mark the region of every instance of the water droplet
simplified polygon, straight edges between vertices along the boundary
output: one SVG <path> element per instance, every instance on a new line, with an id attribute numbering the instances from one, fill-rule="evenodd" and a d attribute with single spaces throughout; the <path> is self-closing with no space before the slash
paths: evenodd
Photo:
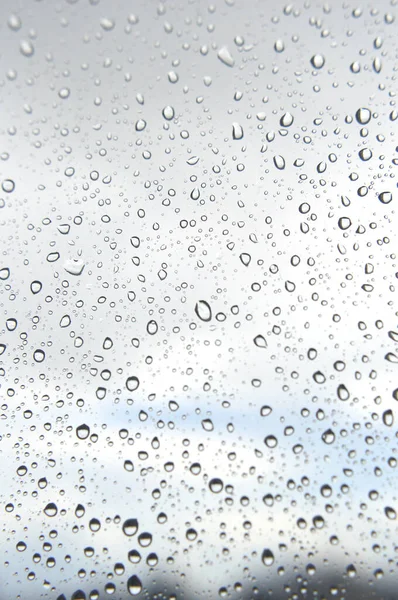
<path id="1" fill-rule="evenodd" d="M 101 528 L 101 522 L 96 518 L 92 518 L 89 522 L 89 528 L 93 533 L 98 532 Z"/>
<path id="2" fill-rule="evenodd" d="M 269 435 L 265 437 L 264 441 L 265 445 L 269 448 L 274 448 L 278 445 L 278 441 L 277 438 L 273 435 Z"/>
<path id="3" fill-rule="evenodd" d="M 205 322 L 209 322 L 212 318 L 212 312 L 210 306 L 206 301 L 202 300 L 201 300 L 196 303 L 195 308 L 195 312 L 200 319 Z"/>
<path id="4" fill-rule="evenodd" d="M 389 204 L 392 200 L 392 193 L 387 191 L 383 192 L 381 192 L 378 197 L 381 203 L 385 204 Z"/>
<path id="5" fill-rule="evenodd" d="M 223 489 L 224 485 L 222 480 L 218 478 L 212 478 L 209 483 L 209 487 L 212 492 L 217 494 L 221 492 Z"/>
<path id="6" fill-rule="evenodd" d="M 322 435 L 322 439 L 324 443 L 328 444 L 332 444 L 335 440 L 335 436 L 334 432 L 330 429 L 327 429 Z"/>
<path id="7" fill-rule="evenodd" d="M 129 592 L 132 596 L 136 596 L 140 594 L 142 590 L 142 584 L 140 579 L 135 575 L 132 575 L 128 580 L 127 584 L 127 588 Z"/>
<path id="8" fill-rule="evenodd" d="M 362 108 L 358 109 L 355 115 L 356 119 L 359 124 L 364 125 L 368 124 L 371 118 L 371 111 L 367 108 Z"/>
<path id="9" fill-rule="evenodd" d="M 90 429 L 88 425 L 84 424 L 82 424 L 76 428 L 76 437 L 77 435 L 78 439 L 83 440 L 87 439 L 90 434 Z"/>
<path id="10" fill-rule="evenodd" d="M 53 517 L 57 515 L 58 511 L 58 509 L 55 503 L 48 503 L 44 509 L 43 511 L 47 517 Z"/>
<path id="11" fill-rule="evenodd" d="M 227 47 L 225 46 L 224 46 L 219 50 L 217 55 L 220 61 L 227 66 L 232 67 L 234 66 L 235 62 Z"/>
<path id="12" fill-rule="evenodd" d="M 8 279 L 10 275 L 10 269 L 6 267 L 5 267 L 1 269 L 0 270 L 0 280 L 4 280 L 3 281 Z"/>
<path id="13" fill-rule="evenodd" d="M 81 518 L 83 517 L 85 513 L 85 509 L 83 505 L 82 504 L 78 504 L 76 507 L 75 511 L 75 515 L 77 518 Z"/>
<path id="14" fill-rule="evenodd" d="M 32 43 L 30 41 L 26 40 L 22 40 L 20 43 L 20 51 L 22 55 L 26 57 L 30 57 L 33 56 L 34 52 L 34 47 Z"/>
<path id="15" fill-rule="evenodd" d="M 337 394 L 338 398 L 342 401 L 346 401 L 349 399 L 350 395 L 349 391 L 348 390 L 344 384 L 340 384 L 337 389 Z"/>
<path id="16" fill-rule="evenodd" d="M 263 335 L 259 334 L 253 340 L 255 345 L 260 348 L 266 348 L 267 346 L 267 342 Z"/>
<path id="17" fill-rule="evenodd" d="M 106 31 L 110 31 L 115 27 L 115 23 L 112 19 L 105 17 L 104 17 L 100 19 L 100 24 L 103 30 Z"/>
<path id="18" fill-rule="evenodd" d="M 2 183 L 2 188 L 5 193 L 11 193 L 14 191 L 15 187 L 15 182 L 11 179 L 5 179 Z"/>
<path id="19" fill-rule="evenodd" d="M 36 294 L 40 292 L 42 288 L 42 284 L 40 281 L 36 280 L 34 281 L 32 281 L 30 285 L 31 292 L 34 294 Z"/>
<path id="20" fill-rule="evenodd" d="M 68 273 L 74 276 L 79 276 L 83 272 L 85 265 L 84 261 L 80 259 L 68 259 L 64 264 L 64 270 Z"/>
<path id="21" fill-rule="evenodd" d="M 320 371 L 318 371 L 313 374 L 313 378 L 316 383 L 321 384 L 325 383 L 326 379 L 325 375 Z"/>
<path id="22" fill-rule="evenodd" d="M 397 517 L 396 511 L 391 507 L 387 506 L 384 508 L 385 514 L 389 520 L 395 520 Z"/>
<path id="23" fill-rule="evenodd" d="M 60 326 L 61 328 L 65 328 L 69 327 L 71 323 L 71 319 L 69 315 L 67 314 L 63 316 L 60 321 Z"/>
<path id="24" fill-rule="evenodd" d="M 14 31 L 18 31 L 21 28 L 22 24 L 20 17 L 12 13 L 8 19 L 8 25 L 10 29 Z"/>
<path id="25" fill-rule="evenodd" d="M 352 224 L 350 218 L 346 217 L 340 217 L 338 221 L 338 225 L 341 230 L 347 230 Z"/>
<path id="26" fill-rule="evenodd" d="M 38 349 L 34 351 L 33 356 L 34 360 L 38 363 L 40 363 L 44 361 L 45 359 L 45 353 L 43 350 L 39 349 Z"/>
<path id="27" fill-rule="evenodd" d="M 64 100 L 65 99 L 67 99 L 70 95 L 70 89 L 66 87 L 62 88 L 61 88 L 58 93 L 59 97 Z"/>
<path id="28" fill-rule="evenodd" d="M 234 140 L 240 140 L 243 138 L 244 134 L 243 129 L 239 123 L 234 122 L 232 126 L 232 136 Z"/>
<path id="29" fill-rule="evenodd" d="M 172 107 L 169 105 L 165 107 L 162 112 L 163 116 L 166 120 L 171 120 L 174 118 L 175 114 L 173 107 Z"/>
<path id="30" fill-rule="evenodd" d="M 145 120 L 141 119 L 140 119 L 136 122 L 135 127 L 136 131 L 139 132 L 143 131 L 146 128 L 147 124 Z"/>
<path id="31" fill-rule="evenodd" d="M 285 161 L 284 157 L 280 155 L 277 155 L 273 157 L 274 164 L 277 169 L 282 170 L 285 168 Z"/>
<path id="32" fill-rule="evenodd" d="M 274 556 L 273 552 L 269 549 L 264 549 L 262 553 L 262 555 L 261 559 L 264 565 L 268 567 L 272 566 L 274 562 Z"/>
<path id="33" fill-rule="evenodd" d="M 319 54 L 315 54 L 311 59 L 311 63 L 314 68 L 316 69 L 320 69 L 324 66 L 325 62 L 325 59 L 323 55 Z"/>
<path id="34" fill-rule="evenodd" d="M 391 409 L 387 409 L 389 410 L 384 411 L 382 417 L 383 422 L 386 426 L 390 427 L 393 425 L 394 421 L 394 415 L 392 410 Z"/>
<path id="35" fill-rule="evenodd" d="M 137 390 L 140 384 L 138 377 L 134 376 L 131 376 L 127 378 L 126 383 L 126 388 L 131 392 Z"/>
<path id="36" fill-rule="evenodd" d="M 137 519 L 133 518 L 130 518 L 125 521 L 124 522 L 122 528 L 124 534 L 129 537 L 134 535 L 137 533 L 139 525 Z"/>
<path id="37" fill-rule="evenodd" d="M 200 463 L 194 463 L 190 466 L 190 470 L 192 474 L 196 476 L 199 475 L 201 471 L 201 467 Z"/>
<path id="38" fill-rule="evenodd" d="M 154 320 L 150 320 L 147 324 L 147 330 L 148 334 L 153 335 L 154 335 L 157 333 L 158 329 L 158 325 L 156 321 Z"/>
<path id="39" fill-rule="evenodd" d="M 294 120 L 294 117 L 288 112 L 287 112 L 281 117 L 280 121 L 280 125 L 283 127 L 289 127 L 293 124 Z"/>
<path id="40" fill-rule="evenodd" d="M 249 265 L 251 261 L 251 255 L 247 253 L 241 253 L 240 255 L 240 259 L 243 265 L 247 266 L 245 267 L 249 266 Z"/>

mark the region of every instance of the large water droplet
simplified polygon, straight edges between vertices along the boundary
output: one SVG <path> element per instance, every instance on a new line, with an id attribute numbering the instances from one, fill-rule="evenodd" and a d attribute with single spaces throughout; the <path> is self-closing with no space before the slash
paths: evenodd
<path id="1" fill-rule="evenodd" d="M 235 62 L 227 47 L 223 46 L 219 51 L 217 55 L 220 61 L 227 66 L 232 67 L 234 66 Z"/>
<path id="2" fill-rule="evenodd" d="M 223 489 L 224 485 L 222 480 L 218 478 L 212 478 L 209 483 L 209 487 L 212 492 L 217 494 L 221 492 Z"/>
<path id="3" fill-rule="evenodd" d="M 127 536 L 132 536 L 136 534 L 139 526 L 138 521 L 136 518 L 130 518 L 125 521 L 124 522 L 122 527 L 123 533 Z"/>
<path id="4" fill-rule="evenodd" d="M 138 389 L 140 383 L 138 377 L 134 376 L 131 376 L 127 378 L 126 382 L 126 386 L 129 391 L 132 392 Z"/>
<path id="5" fill-rule="evenodd" d="M 273 552 L 269 549 L 264 549 L 262 553 L 262 555 L 261 559 L 264 565 L 268 567 L 272 566 L 272 565 L 274 562 L 274 556 Z"/>
<path id="6" fill-rule="evenodd" d="M 132 575 L 128 580 L 127 584 L 127 588 L 129 592 L 132 596 L 136 596 L 140 594 L 142 590 L 142 584 L 140 579 L 135 575 Z"/>

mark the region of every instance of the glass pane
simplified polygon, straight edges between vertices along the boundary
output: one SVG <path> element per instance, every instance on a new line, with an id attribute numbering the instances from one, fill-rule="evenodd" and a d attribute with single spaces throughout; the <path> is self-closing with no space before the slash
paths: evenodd
<path id="1" fill-rule="evenodd" d="M 279 3 L 268 0 L 163 1 L 59 0 L 26 1 L 2 0 L 1 23 L 0 217 L 2 226 L 0 277 L 1 492 L 2 560 L 0 579 L 3 599 L 81 600 L 142 598 L 163 600 L 232 599 L 396 599 L 397 575 L 397 429 L 394 421 L 398 399 L 397 248 L 397 12 L 396 1 Z"/>

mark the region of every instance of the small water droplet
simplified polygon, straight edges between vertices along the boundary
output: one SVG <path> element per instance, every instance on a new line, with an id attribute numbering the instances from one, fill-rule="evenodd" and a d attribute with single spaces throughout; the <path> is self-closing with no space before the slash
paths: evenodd
<path id="1" fill-rule="evenodd" d="M 34 47 L 32 43 L 30 41 L 26 40 L 22 40 L 20 43 L 20 51 L 22 55 L 26 57 L 30 57 L 33 56 L 34 52 Z"/>

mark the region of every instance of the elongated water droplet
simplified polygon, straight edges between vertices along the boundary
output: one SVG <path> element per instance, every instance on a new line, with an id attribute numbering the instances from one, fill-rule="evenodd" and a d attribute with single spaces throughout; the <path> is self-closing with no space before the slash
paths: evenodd
<path id="1" fill-rule="evenodd" d="M 227 47 L 225 46 L 224 46 L 219 50 L 217 55 L 220 61 L 227 66 L 232 67 L 234 66 L 235 62 Z"/>
<path id="2" fill-rule="evenodd" d="M 209 322 L 212 318 L 212 313 L 210 305 L 205 301 L 203 300 L 199 300 L 195 306 L 195 312 L 200 319 L 205 322 Z"/>
<path id="3" fill-rule="evenodd" d="M 235 122 L 232 126 L 232 135 L 234 140 L 240 140 L 243 138 L 244 132 L 243 134 L 243 129 L 240 124 Z"/>
<path id="4" fill-rule="evenodd" d="M 273 157 L 274 164 L 277 169 L 282 170 L 285 168 L 285 161 L 284 157 L 280 155 L 277 155 Z"/>

